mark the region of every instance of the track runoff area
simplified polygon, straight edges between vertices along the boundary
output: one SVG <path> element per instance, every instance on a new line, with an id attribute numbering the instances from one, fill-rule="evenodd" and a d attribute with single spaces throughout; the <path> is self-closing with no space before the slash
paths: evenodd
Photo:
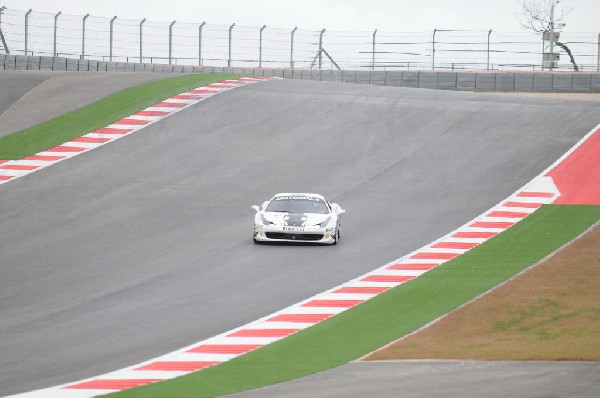
<path id="1" fill-rule="evenodd" d="M 600 205 L 600 156 L 600 127 L 597 126 L 567 153 L 527 185 L 482 215 L 438 240 L 369 273 L 259 320 L 146 362 L 100 376 L 21 395 L 35 397 L 90 397 L 123 390 L 174 378 L 225 362 L 307 329 L 354 307 L 393 288 L 418 277 L 488 241 L 532 214 L 545 204 L 569 204 Z M 180 94 L 103 128 L 56 147 L 20 160 L 0 161 L 0 183 L 6 183 L 58 162 L 88 151 L 118 138 L 138 131 L 148 125 L 220 92 L 264 80 L 251 78 L 241 78 L 216 83 Z"/>

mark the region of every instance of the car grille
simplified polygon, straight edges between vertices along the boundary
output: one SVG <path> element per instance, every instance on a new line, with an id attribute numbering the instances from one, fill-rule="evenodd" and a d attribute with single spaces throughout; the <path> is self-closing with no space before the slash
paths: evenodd
<path id="1" fill-rule="evenodd" d="M 302 241 L 317 241 L 323 239 L 324 234 L 311 234 L 289 233 L 267 232 L 266 237 L 270 239 L 295 240 Z"/>

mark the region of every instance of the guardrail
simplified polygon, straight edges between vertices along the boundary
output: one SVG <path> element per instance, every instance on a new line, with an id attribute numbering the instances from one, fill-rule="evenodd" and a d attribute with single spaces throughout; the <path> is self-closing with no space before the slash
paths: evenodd
<path id="1" fill-rule="evenodd" d="M 112 62 L 56 57 L 6 55 L 0 53 L 0 70 L 33 70 L 56 71 L 107 72 L 185 73 L 233 73 L 254 76 L 274 76 L 284 78 L 390 86 L 462 91 L 572 92 L 593 93 L 600 93 L 600 73 L 592 72 L 493 72 L 377 71 L 322 70 L 316 69 L 281 69 L 225 67 L 140 63 Z"/>

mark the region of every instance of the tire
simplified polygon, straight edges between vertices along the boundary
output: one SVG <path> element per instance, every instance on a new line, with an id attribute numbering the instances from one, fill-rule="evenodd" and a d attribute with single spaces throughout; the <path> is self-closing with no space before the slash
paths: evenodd
<path id="1" fill-rule="evenodd" d="M 336 229 L 336 231 L 333 245 L 337 245 L 337 244 L 340 239 L 340 233 L 339 229 Z"/>

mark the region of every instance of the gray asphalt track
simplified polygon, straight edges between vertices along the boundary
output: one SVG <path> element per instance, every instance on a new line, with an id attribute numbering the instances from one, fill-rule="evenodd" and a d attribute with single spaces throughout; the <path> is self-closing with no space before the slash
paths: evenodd
<path id="1" fill-rule="evenodd" d="M 516 190 L 548 166 L 598 123 L 598 107 L 592 102 L 528 98 L 304 81 L 282 80 L 252 85 L 218 95 L 119 141 L 0 186 L 0 394 L 15 393 L 89 377 L 145 360 L 249 322 L 351 279 L 418 248 L 470 220 Z M 251 238 L 253 213 L 250 207 L 281 191 L 318 191 L 347 208 L 341 244 L 333 247 L 252 245 Z"/>
<path id="2" fill-rule="evenodd" d="M 30 127 L 98 100 L 123 89 L 152 81 L 176 76 L 170 74 L 130 73 L 60 72 L 30 71 L 0 71 L 0 137 Z"/>
<path id="3" fill-rule="evenodd" d="M 347 397 L 367 397 L 446 398 L 450 397 L 473 398 L 561 398 L 565 397 L 580 398 L 596 398 L 600 396 L 600 366 L 593 362 L 460 362 L 410 361 L 411 362 L 353 363 L 292 381 L 228 396 L 230 398 L 258 398 L 281 397 L 293 398 L 316 397 L 322 398 Z"/>

